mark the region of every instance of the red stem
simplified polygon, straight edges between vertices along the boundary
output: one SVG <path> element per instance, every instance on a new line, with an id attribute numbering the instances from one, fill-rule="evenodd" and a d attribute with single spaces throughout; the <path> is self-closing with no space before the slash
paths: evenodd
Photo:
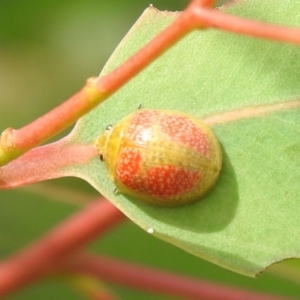
<path id="1" fill-rule="evenodd" d="M 19 253 L 3 261 L 0 265 L 0 297 L 18 289 L 43 276 L 53 270 L 59 261 L 93 240 L 100 235 L 103 234 L 124 219 L 124 215 L 113 205 L 108 201 L 98 200 L 93 202 L 84 209 L 68 219 L 54 229 L 44 237 Z"/>
<path id="2" fill-rule="evenodd" d="M 97 86 L 102 90 L 108 91 L 112 93 L 116 91 L 152 62 L 169 48 L 177 42 L 185 35 L 195 28 L 195 23 L 191 22 L 191 11 L 184 11 L 174 22 L 154 38 L 140 50 L 109 74 L 99 79 Z"/>
<path id="3" fill-rule="evenodd" d="M 66 266 L 67 270 L 95 276 L 107 281 L 147 291 L 171 295 L 185 299 L 189 299 L 222 300 L 289 300 L 286 298 L 266 295 L 228 287 L 208 282 L 160 271 L 123 262 L 104 257 L 100 257 L 82 253 L 77 259 L 70 264 Z"/>
<path id="4" fill-rule="evenodd" d="M 68 137 L 67 137 L 54 143 L 39 147 L 33 149 L 6 165 L 0 168 L 0 189 L 7 189 L 25 185 L 27 184 L 39 182 L 45 180 L 68 176 L 72 176 L 77 175 L 70 172 L 63 168 L 70 165 L 79 164 L 84 164 L 86 163 L 97 155 L 97 149 L 92 145 L 86 145 L 68 144 Z"/>
<path id="5" fill-rule="evenodd" d="M 270 24 L 231 15 L 225 13 L 221 11 L 208 8 L 203 8 L 196 4 L 190 6 L 190 11 L 191 15 L 196 21 L 196 23 L 205 25 L 207 27 L 212 27 L 217 28 L 231 32 L 266 39 L 268 39 L 296 44 L 300 44 L 300 28 L 291 28 L 278 25 Z"/>
<path id="6" fill-rule="evenodd" d="M 178 18 L 174 23 L 169 26 L 136 54 L 110 74 L 101 78 L 90 79 L 82 90 L 65 102 L 48 113 L 29 124 L 18 130 L 9 129 L 4 132 L 0 140 L 0 166 L 4 164 L 58 133 L 63 129 L 67 127 L 104 100 L 110 95 L 121 87 L 187 33 L 196 28 L 213 27 L 237 33 L 245 34 L 250 36 L 270 39 L 292 43 L 300 44 L 300 29 L 290 28 L 267 24 L 230 15 L 224 13 L 210 8 L 214 1 L 212 0 L 194 0 Z"/>
<path id="7" fill-rule="evenodd" d="M 90 78 L 82 89 L 72 97 L 43 116 L 42 116 L 25 126 L 15 131 L 15 142 L 19 149 L 28 149 L 29 143 L 35 146 L 46 140 L 50 137 L 60 132 L 72 124 L 77 120 L 96 106 L 102 100 L 101 95 L 106 94 L 103 90 L 96 89 L 95 84 L 99 78 Z"/>

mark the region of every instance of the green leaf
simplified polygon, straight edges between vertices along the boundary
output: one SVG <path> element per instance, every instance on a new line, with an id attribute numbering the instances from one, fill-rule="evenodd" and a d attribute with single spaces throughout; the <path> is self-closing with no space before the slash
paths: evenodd
<path id="1" fill-rule="evenodd" d="M 79 121 L 70 138 L 70 143 L 91 144 L 108 124 L 113 124 L 142 105 L 143 108 L 172 109 L 180 110 L 203 119 L 210 123 L 222 146 L 224 161 L 220 177 L 215 187 L 202 201 L 180 208 L 160 208 L 130 200 L 126 196 L 114 194 L 114 187 L 103 164 L 96 158 L 87 164 L 69 166 L 74 174 L 85 179 L 143 229 L 153 228 L 153 235 L 177 246 L 193 254 L 239 273 L 253 276 L 274 262 L 300 256 L 299 227 L 300 169 L 299 165 L 300 151 L 300 83 L 300 47 L 251 38 L 210 29 L 191 33 L 104 103 Z M 153 8 L 148 8 L 115 51 L 102 72 L 106 74 L 120 64 L 175 19 L 179 13 L 161 12 Z M 266 1 L 252 0 L 229 6 L 226 12 L 264 21 L 300 27 L 299 11 L 300 5 L 299 1 Z"/>

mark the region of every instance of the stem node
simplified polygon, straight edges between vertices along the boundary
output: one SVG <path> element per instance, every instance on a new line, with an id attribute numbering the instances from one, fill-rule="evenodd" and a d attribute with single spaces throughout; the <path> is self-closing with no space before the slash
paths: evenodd
<path id="1" fill-rule="evenodd" d="M 15 131 L 14 129 L 9 127 L 2 132 L 0 140 L 0 145 L 3 151 L 8 152 L 10 152 L 14 150 L 15 148 Z"/>

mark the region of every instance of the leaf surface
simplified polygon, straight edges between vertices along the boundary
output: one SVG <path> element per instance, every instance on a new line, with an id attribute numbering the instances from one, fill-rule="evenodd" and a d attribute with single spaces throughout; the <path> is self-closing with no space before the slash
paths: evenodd
<path id="1" fill-rule="evenodd" d="M 237 272 L 251 276 L 257 274 L 270 264 L 287 258 L 300 257 L 299 229 L 300 173 L 299 161 L 300 157 L 300 82 L 300 47 L 252 38 L 210 29 L 205 31 L 195 31 L 183 39 L 104 103 L 79 121 L 69 139 L 69 143 L 92 144 L 108 124 L 114 124 L 140 106 L 147 108 L 180 110 L 203 119 L 212 127 L 222 146 L 224 160 L 220 178 L 215 187 L 206 197 L 194 204 L 179 208 L 160 208 L 134 201 L 120 194 L 114 194 L 114 185 L 109 178 L 104 165 L 96 157 L 86 164 L 67 166 L 68 172 L 85 179 L 143 229 L 154 229 L 153 235 L 186 250 L 195 255 Z M 120 44 L 107 63 L 101 74 L 107 74 L 135 52 L 175 19 L 179 13 L 162 12 L 152 8 L 148 8 Z M 231 5 L 225 9 L 228 13 L 268 22 L 300 27 L 300 3 L 296 1 L 265 1 L 253 0 Z"/>

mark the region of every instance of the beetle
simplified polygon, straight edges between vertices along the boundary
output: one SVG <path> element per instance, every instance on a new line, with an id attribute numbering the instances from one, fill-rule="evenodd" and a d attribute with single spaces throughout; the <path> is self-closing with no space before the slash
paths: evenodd
<path id="1" fill-rule="evenodd" d="M 215 135 L 209 127 L 200 120 L 182 112 L 169 110 L 141 109 L 128 115 L 113 126 L 109 125 L 96 141 L 96 145 L 100 158 L 104 162 L 110 177 L 116 185 L 118 191 L 132 198 L 156 205 L 173 207 L 188 204 L 204 196 L 215 184 L 219 176 L 222 164 L 222 153 L 220 145 Z"/>

